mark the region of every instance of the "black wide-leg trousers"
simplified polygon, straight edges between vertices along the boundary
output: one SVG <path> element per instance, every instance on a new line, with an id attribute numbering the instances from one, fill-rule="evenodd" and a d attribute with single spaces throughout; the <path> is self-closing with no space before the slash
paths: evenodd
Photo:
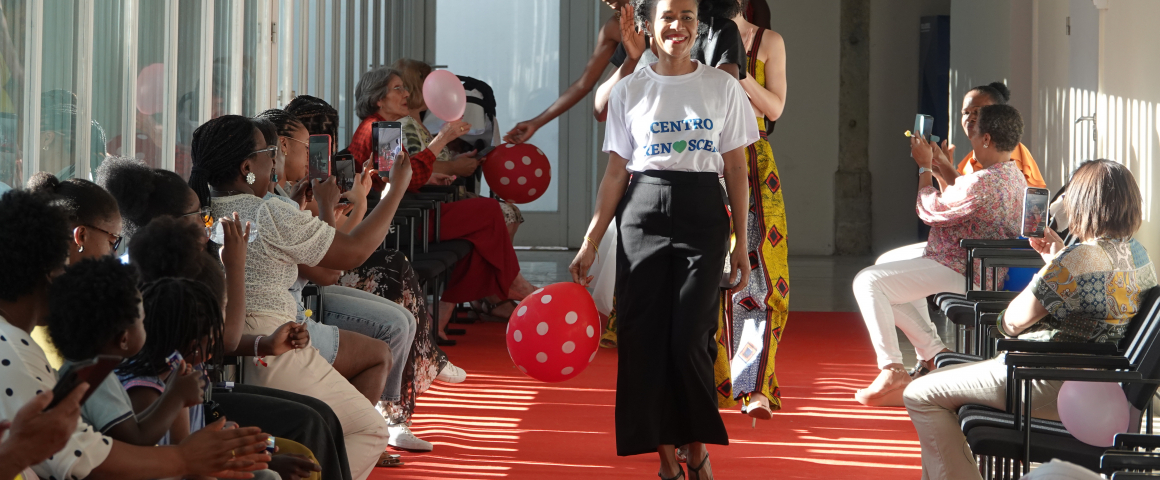
<path id="1" fill-rule="evenodd" d="M 634 173 L 617 212 L 618 231 L 616 292 L 618 320 L 618 372 L 615 414 L 617 453 L 622 456 L 656 452 L 659 445 L 683 445 L 694 442 L 728 445 L 728 436 L 718 410 L 714 383 L 715 337 L 720 296 L 719 290 L 727 255 L 730 227 L 723 192 L 715 172 L 646 171 Z"/>

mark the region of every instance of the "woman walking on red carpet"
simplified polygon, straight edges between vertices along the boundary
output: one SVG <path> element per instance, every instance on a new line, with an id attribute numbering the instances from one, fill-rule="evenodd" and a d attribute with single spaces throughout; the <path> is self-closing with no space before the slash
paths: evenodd
<path id="1" fill-rule="evenodd" d="M 616 406 L 617 453 L 622 456 L 659 452 L 661 479 L 683 479 L 684 473 L 674 454 L 677 446 L 689 446 L 688 466 L 691 479 L 713 478 L 705 443 L 728 444 L 728 436 L 717 407 L 713 368 L 720 286 L 727 258 L 729 262 L 729 280 L 737 291 L 747 284 L 749 273 L 745 234 L 738 235 L 736 249 L 729 253 L 730 229 L 746 232 L 746 215 L 728 216 L 727 205 L 733 212 L 746 212 L 749 206 L 744 148 L 758 139 L 756 121 L 744 91 L 733 76 L 690 59 L 690 50 L 697 31 L 697 0 L 633 0 L 637 22 L 659 43 L 657 63 L 631 74 L 614 87 L 609 101 L 605 149 L 610 157 L 586 239 L 570 268 L 575 282 L 586 285 L 599 243 L 614 215 L 618 223 L 616 296 L 619 318 L 619 355 Z M 718 177 L 724 174 L 727 191 L 722 191 Z"/>

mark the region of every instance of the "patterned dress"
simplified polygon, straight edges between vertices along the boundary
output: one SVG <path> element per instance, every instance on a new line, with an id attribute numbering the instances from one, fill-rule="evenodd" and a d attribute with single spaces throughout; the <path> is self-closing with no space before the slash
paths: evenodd
<path id="1" fill-rule="evenodd" d="M 411 312 L 418 322 L 414 339 L 408 358 L 409 367 L 403 371 L 400 401 L 387 404 L 391 423 L 408 423 L 413 413 L 417 397 L 427 390 L 447 361 L 446 355 L 435 343 L 432 333 L 431 322 L 425 297 L 410 263 L 402 252 L 393 249 L 376 251 L 363 265 L 356 269 L 345 271 L 338 281 L 338 285 L 359 289 L 395 302 Z"/>
<path id="2" fill-rule="evenodd" d="M 767 136 L 764 118 L 759 118 L 760 140 L 746 148 L 749 186 L 751 197 L 747 232 L 751 278 L 746 288 L 729 298 L 727 291 L 722 291 L 723 298 L 718 331 L 718 353 L 715 368 L 719 407 L 726 408 L 735 405 L 738 399 L 758 391 L 769 399 L 771 410 L 781 409 L 780 391 L 774 369 L 774 357 L 788 317 L 789 279 L 787 260 L 787 230 L 784 201 L 778 171 Z M 761 85 L 766 85 L 764 63 L 756 58 L 764 30 L 758 29 L 751 48 L 747 54 L 748 72 Z"/>

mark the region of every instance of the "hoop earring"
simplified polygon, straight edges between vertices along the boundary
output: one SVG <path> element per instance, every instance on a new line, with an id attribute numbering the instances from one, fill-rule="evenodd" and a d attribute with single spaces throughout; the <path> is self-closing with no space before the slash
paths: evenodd
<path id="1" fill-rule="evenodd" d="M 256 182 L 256 175 L 252 172 L 248 172 L 245 177 L 245 180 L 247 184 L 252 185 Z"/>

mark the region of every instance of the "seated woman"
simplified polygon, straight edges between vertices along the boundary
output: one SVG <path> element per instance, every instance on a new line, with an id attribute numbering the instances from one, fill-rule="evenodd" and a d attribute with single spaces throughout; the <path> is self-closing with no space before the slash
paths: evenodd
<path id="1" fill-rule="evenodd" d="M 339 270 L 358 267 L 369 257 L 386 235 L 410 174 L 410 162 L 400 161 L 392 172 L 392 187 L 371 213 L 348 234 L 339 232 L 324 222 L 278 199 L 262 199 L 269 189 L 277 146 L 268 146 L 262 134 L 247 117 L 227 115 L 210 120 L 195 131 L 191 145 L 193 163 L 189 183 L 204 207 L 209 205 L 213 218 L 227 217 L 235 212 L 256 226 L 258 238 L 248 248 L 245 265 L 246 334 L 269 335 L 286 322 L 294 322 L 298 308 L 289 290 L 297 277 L 298 264 L 316 265 Z M 315 347 L 306 347 L 244 365 L 245 379 L 251 383 L 312 396 L 329 404 L 341 420 L 353 478 L 364 479 L 369 475 L 387 445 L 388 437 L 387 425 L 371 403 L 320 355 Z M 338 189 L 320 190 L 314 194 L 330 196 L 323 204 L 337 202 Z"/>
<path id="2" fill-rule="evenodd" d="M 59 208 L 49 205 L 50 197 L 25 191 L 7 191 L 0 200 L 0 249 L 0 263 L 6 266 L 0 282 L 0 357 L 12 360 L 12 365 L 0 369 L 0 381 L 11 394 L 0 398 L 0 418 L 12 418 L 31 400 L 42 392 L 51 392 L 56 384 L 55 371 L 50 367 L 44 353 L 29 335 L 34 325 L 45 322 L 44 315 L 49 311 L 48 291 L 52 278 L 63 272 L 70 242 L 67 214 Z M 41 478 L 145 479 L 192 475 L 201 475 L 240 478 L 243 472 L 265 468 L 269 457 L 264 451 L 267 436 L 254 427 L 223 430 L 225 418 L 194 434 L 179 446 L 157 447 L 134 446 L 105 437 L 85 422 L 71 422 L 68 439 L 64 447 L 46 458 L 38 454 L 31 469 Z"/>
<path id="3" fill-rule="evenodd" d="M 1141 304 L 1141 294 L 1157 284 L 1155 269 L 1144 248 L 1132 238 L 1140 226 L 1142 218 L 1141 193 L 1131 172 L 1120 164 L 1107 160 L 1096 160 L 1084 163 L 1073 176 L 1065 202 L 1071 231 L 1081 242 L 1066 248 L 1055 231 L 1048 229 L 1044 238 L 1031 238 L 1031 246 L 1041 254 L 1046 264 L 1000 316 L 998 325 L 1004 335 L 1043 341 L 1088 342 L 1118 342 Z M 906 387 L 904 401 L 918 434 L 922 455 L 923 479 L 980 479 L 979 470 L 960 427 L 957 411 L 963 404 L 978 404 L 1001 409 L 1006 405 L 1006 366 L 1002 355 L 994 359 L 946 367 L 916 380 Z M 1031 381 L 1033 390 L 1032 416 L 1057 421 L 1056 398 L 1062 381 Z"/>
<path id="4" fill-rule="evenodd" d="M 977 122 L 979 109 L 989 105 L 1006 105 L 1010 98 L 1010 92 L 1003 82 L 993 82 L 987 85 L 978 86 L 973 88 L 964 95 L 960 126 L 969 138 L 971 127 Z M 935 152 L 932 168 L 937 178 L 941 178 L 953 183 L 954 178 L 976 171 L 982 168 L 973 151 L 967 153 L 956 170 L 953 164 L 955 146 L 944 140 Z M 1023 144 L 1019 143 L 1011 153 L 1011 159 L 1023 174 L 1029 187 L 1045 188 L 1046 184 L 1031 153 Z M 922 242 L 892 249 L 878 257 L 875 264 L 918 258 L 922 256 L 927 243 Z M 925 298 L 914 305 L 920 314 L 927 318 Z M 939 188 L 945 188 L 946 183 L 940 183 Z"/>
<path id="5" fill-rule="evenodd" d="M 438 332 L 441 336 L 455 304 L 493 297 L 499 305 L 485 311 L 504 319 L 513 312 L 515 303 L 536 290 L 519 272 L 520 268 L 510 239 L 500 203 L 490 198 L 473 198 L 445 204 L 442 208 L 439 240 L 464 239 L 474 244 L 470 256 L 458 262 L 440 301 L 440 323 Z M 373 147 L 371 135 L 372 124 L 377 121 L 397 121 L 403 124 L 404 139 L 415 173 L 408 187 L 413 192 L 426 183 L 436 165 L 437 154 L 442 152 L 449 141 L 467 132 L 470 126 L 460 121 L 447 122 L 433 139 L 421 134 L 427 130 L 412 115 L 408 100 L 411 94 L 403 83 L 403 73 L 381 66 L 362 75 L 356 89 L 356 112 L 362 121 L 352 139 L 350 150 L 357 162 L 370 158 Z"/>
<path id="6" fill-rule="evenodd" d="M 1023 130 L 1023 123 L 1018 111 L 1008 105 L 990 105 L 979 110 L 977 122 L 971 125 L 969 138 L 980 162 L 986 168 L 958 178 L 951 182 L 944 177 L 938 177 L 948 187 L 940 193 L 932 184 L 931 164 L 937 145 L 916 136 L 910 139 L 912 155 L 919 167 L 919 188 L 916 208 L 920 219 L 931 227 L 928 243 L 922 257 L 880 264 L 863 269 L 854 279 L 853 290 L 875 350 L 880 374 L 868 388 L 856 391 L 855 397 L 860 403 L 873 406 L 901 406 L 903 388 L 912 380 L 903 367 L 895 327 L 901 329 L 915 347 L 919 359 L 931 369 L 930 362 L 936 354 L 946 350 L 931 321 L 919 313 L 912 302 L 936 293 L 965 291 L 965 252 L 959 245 L 960 239 L 1000 239 L 1017 237 L 1020 230 L 1021 200 L 1026 183 L 1018 167 L 1009 161 Z"/>
<path id="7" fill-rule="evenodd" d="M 450 383 L 462 383 L 466 378 L 466 372 L 450 362 L 436 342 L 425 296 L 410 262 L 402 252 L 392 249 L 378 249 L 358 268 L 345 270 L 333 283 L 375 295 L 405 308 L 416 320 L 416 329 L 400 382 L 400 398 L 398 402 L 385 402 L 381 411 L 388 422 L 391 446 L 410 451 L 430 451 L 434 446 L 413 435 L 409 428 L 417 397 L 427 390 L 435 380 Z M 306 179 L 305 169 L 294 167 L 307 161 L 306 142 L 310 135 L 329 135 L 333 138 L 337 135 L 338 112 L 322 99 L 301 94 L 288 104 L 285 111 L 290 116 L 276 115 L 262 115 L 274 123 L 279 135 L 279 146 L 285 150 L 285 175 L 300 182 Z M 346 288 L 336 289 L 322 286 L 320 293 L 324 305 L 349 292 Z M 344 228 L 353 228 L 362 217 L 348 221 Z M 377 172 L 370 177 L 382 181 Z"/>

